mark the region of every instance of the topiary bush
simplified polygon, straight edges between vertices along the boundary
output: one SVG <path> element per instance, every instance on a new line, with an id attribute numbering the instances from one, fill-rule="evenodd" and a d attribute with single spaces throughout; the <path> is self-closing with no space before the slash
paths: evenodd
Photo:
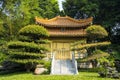
<path id="1" fill-rule="evenodd" d="M 42 53 L 44 51 L 48 51 L 48 49 L 43 46 L 37 44 L 33 42 L 25 42 L 17 41 L 15 42 L 9 42 L 8 44 L 8 48 L 13 49 L 24 49 L 24 51 L 29 52 L 38 52 Z"/>
<path id="2" fill-rule="evenodd" d="M 47 31 L 43 26 L 35 25 L 29 25 L 27 26 L 26 26 L 19 31 L 19 34 L 25 36 L 32 36 L 35 40 L 35 38 L 39 39 L 38 38 L 48 37 L 49 35 Z"/>
<path id="3" fill-rule="evenodd" d="M 87 36 L 91 39 L 94 40 L 101 38 L 103 38 L 109 35 L 108 34 L 107 32 L 102 26 L 98 25 L 92 25 L 90 26 L 86 29 Z"/>
<path id="4" fill-rule="evenodd" d="M 91 43 L 82 45 L 78 45 L 78 46 L 74 48 L 75 47 L 70 48 L 73 50 L 79 50 L 91 48 L 96 47 L 100 47 L 107 46 L 111 44 L 111 42 L 100 42 L 96 43 Z"/>
<path id="5" fill-rule="evenodd" d="M 26 69 L 29 73 L 29 71 L 34 70 L 34 69 L 37 64 L 41 64 L 46 65 L 47 61 L 43 60 L 42 59 L 46 56 L 45 52 L 46 54 L 46 51 L 50 50 L 42 45 L 42 44 L 46 44 L 48 42 L 46 41 L 50 42 L 47 39 L 48 36 L 49 38 L 49 35 L 47 31 L 43 26 L 33 25 L 29 25 L 24 27 L 17 33 L 19 33 L 19 37 L 18 40 L 20 41 L 12 41 L 7 44 L 7 45 L 9 49 L 9 53 L 7 54 L 11 55 L 9 57 L 9 61 L 14 62 L 21 64 L 24 64 L 23 69 Z"/>

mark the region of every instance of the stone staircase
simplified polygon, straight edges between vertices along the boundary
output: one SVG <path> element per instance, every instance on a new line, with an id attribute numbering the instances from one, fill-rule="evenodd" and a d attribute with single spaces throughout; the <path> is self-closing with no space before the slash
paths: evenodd
<path id="1" fill-rule="evenodd" d="M 76 71 L 75 67 L 72 61 L 73 60 L 54 60 L 53 65 L 52 63 L 52 68 L 53 68 L 51 72 L 51 74 L 52 74 L 55 75 L 53 74 L 58 75 L 68 75 L 77 74 Z"/>

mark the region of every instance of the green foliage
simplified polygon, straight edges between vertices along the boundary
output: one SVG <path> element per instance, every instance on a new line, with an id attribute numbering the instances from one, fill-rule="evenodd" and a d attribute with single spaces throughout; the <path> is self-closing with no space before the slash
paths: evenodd
<path id="1" fill-rule="evenodd" d="M 37 64 L 41 64 L 46 65 L 46 62 L 48 62 L 41 59 L 43 58 L 47 55 L 44 53 L 47 53 L 45 52 L 49 50 L 40 43 L 44 43 L 48 41 L 45 39 L 49 36 L 47 31 L 48 30 L 44 29 L 44 27 L 36 25 L 29 25 L 27 26 L 26 26 L 19 31 L 20 38 L 18 39 L 21 41 L 12 41 L 7 44 L 7 45 L 9 49 L 9 61 L 14 62 L 21 64 L 24 64 L 23 69 L 25 68 L 27 71 L 34 70 Z"/>
<path id="2" fill-rule="evenodd" d="M 111 1 L 107 0 L 101 2 L 101 0 L 97 0 L 96 2 L 98 6 L 99 4 L 99 12 L 95 18 L 96 20 L 94 21 L 100 24 L 104 25 L 104 27 L 106 27 L 108 29 L 110 36 L 111 34 L 112 27 L 115 27 L 112 25 L 115 25 L 117 21 L 119 24 L 120 20 L 119 22 L 120 16 L 119 12 L 120 13 L 119 7 L 118 9 L 119 3 L 120 1 L 118 0 Z"/>
<path id="3" fill-rule="evenodd" d="M 43 65 L 49 61 L 44 62 L 46 61 L 39 59 L 10 59 L 9 61 L 15 62 L 23 64 L 28 64 L 29 63 L 34 64 L 35 63 L 39 64 L 43 64 Z M 31 67 L 30 65 L 29 67 Z"/>
<path id="4" fill-rule="evenodd" d="M 93 51 L 93 53 L 89 56 L 88 56 L 85 58 L 79 60 L 77 61 L 84 62 L 92 60 L 98 59 L 102 57 L 106 57 L 110 55 L 109 54 L 100 50 L 95 50 L 97 51 Z"/>
<path id="5" fill-rule="evenodd" d="M 47 31 L 43 26 L 35 25 L 28 25 L 26 26 L 19 31 L 20 36 L 21 35 L 34 37 L 38 39 L 39 38 L 44 37 L 48 37 L 49 36 Z"/>
<path id="6" fill-rule="evenodd" d="M 78 47 L 73 47 L 72 50 L 80 50 L 86 48 L 97 47 L 106 46 L 112 44 L 109 42 L 99 42 L 97 43 L 93 43 L 81 45 L 76 46 Z"/>
<path id="7" fill-rule="evenodd" d="M 105 66 L 105 65 L 114 67 L 115 64 L 113 63 L 115 62 L 114 58 L 110 55 L 107 57 L 102 57 L 96 60 L 101 64 L 99 65 Z"/>
<path id="8" fill-rule="evenodd" d="M 59 13 L 58 3 L 57 0 L 39 0 L 38 4 L 39 2 L 39 9 L 40 7 L 39 11 L 39 15 L 37 16 L 40 16 L 44 18 L 49 18 L 49 19 L 54 17 L 58 15 Z"/>
<path id="9" fill-rule="evenodd" d="M 104 52 L 100 50 L 97 50 L 93 51 L 93 54 L 104 54 Z"/>
<path id="10" fill-rule="evenodd" d="M 110 52 L 113 57 L 118 60 L 120 60 L 120 45 L 115 44 L 111 44 L 108 49 L 109 50 L 110 48 L 111 52 Z"/>
<path id="11" fill-rule="evenodd" d="M 119 15 L 120 16 L 119 12 L 120 14 L 120 11 L 118 7 L 119 7 L 119 3 L 120 1 L 118 0 L 111 1 L 107 0 L 101 2 L 101 0 L 67 0 L 63 2 L 63 7 L 65 14 L 70 16 L 74 18 L 81 19 L 79 18 L 84 18 L 88 17 L 93 16 L 95 20 L 94 19 L 94 23 L 101 24 L 105 26 L 105 27 L 109 27 L 114 24 L 115 24 L 115 21 L 119 22 L 118 20 L 120 19 Z"/>
<path id="12" fill-rule="evenodd" d="M 8 44 L 8 48 L 13 49 L 18 49 L 22 48 L 23 49 L 27 52 L 38 52 L 47 51 L 49 50 L 43 47 L 45 46 L 42 46 L 38 45 L 33 42 L 29 43 L 30 42 L 25 42 L 18 41 L 14 42 L 9 42 Z"/>
<path id="13" fill-rule="evenodd" d="M 108 34 L 107 32 L 102 26 L 98 25 L 92 25 L 86 29 L 87 35 L 89 37 L 94 40 L 99 38 L 103 38 L 109 35 Z"/>
<path id="14" fill-rule="evenodd" d="M 45 69 L 46 67 L 49 71 L 51 68 L 51 61 L 45 61 L 44 63 Z"/>
<path id="15" fill-rule="evenodd" d="M 19 41 L 21 41 L 25 42 L 23 41 L 28 42 L 32 42 L 34 40 L 32 39 L 28 36 L 26 36 L 20 35 L 18 38 Z"/>
<path id="16" fill-rule="evenodd" d="M 74 42 L 71 46 L 77 46 L 79 43 L 79 45 L 84 44 L 86 44 L 86 40 L 82 40 Z"/>
<path id="17" fill-rule="evenodd" d="M 96 60 L 102 65 L 106 65 L 105 64 L 110 66 L 114 66 L 114 60 L 113 57 L 112 59 L 110 55 L 109 57 L 105 58 L 107 57 L 102 57 Z"/>
<path id="18" fill-rule="evenodd" d="M 30 58 L 31 57 L 35 57 L 42 58 L 46 56 L 46 54 L 42 54 L 38 53 L 37 54 L 35 53 L 23 52 L 16 52 L 10 51 L 9 54 L 10 55 L 21 57 L 28 56 Z"/>
<path id="19" fill-rule="evenodd" d="M 67 15 L 74 18 L 80 19 L 90 17 L 92 16 L 94 18 L 93 23 L 98 24 L 100 24 L 105 27 L 109 34 L 110 39 L 115 43 L 119 44 L 118 43 L 120 42 L 118 37 L 120 36 L 120 35 L 114 35 L 113 34 L 116 33 L 116 32 L 119 33 L 119 28 L 118 31 L 114 31 L 113 30 L 113 29 L 117 22 L 119 25 L 120 21 L 120 16 L 119 12 L 120 14 L 119 6 L 120 0 L 110 0 L 112 1 L 108 0 L 103 1 L 99 0 L 65 0 L 63 3 L 63 7 L 65 15 Z M 112 34 L 112 31 L 114 32 Z M 110 36 L 112 35 L 113 35 L 114 36 Z"/>
<path id="20" fill-rule="evenodd" d="M 0 40 L 0 44 L 1 48 L 3 44 L 4 45 L 8 42 L 3 38 L 1 38 Z"/>
<path id="21" fill-rule="evenodd" d="M 0 40 L 0 65 L 2 65 L 2 64 L 8 57 L 7 52 L 8 52 L 6 44 L 7 42 L 3 40 Z"/>
<path id="22" fill-rule="evenodd" d="M 81 18 L 85 18 L 85 14 L 88 16 L 96 16 L 96 14 L 97 14 L 99 10 L 98 8 L 99 6 L 94 2 L 96 1 L 91 0 L 93 1 L 89 0 L 65 0 L 67 1 L 63 2 L 63 7 L 65 14 L 74 18 L 80 19 Z"/>
<path id="23" fill-rule="evenodd" d="M 36 40 L 35 43 L 39 43 L 42 44 L 46 43 L 50 43 L 52 41 L 50 41 L 46 39 L 47 40 Z"/>
<path id="24" fill-rule="evenodd" d="M 30 42 L 34 41 L 36 43 L 43 44 L 50 43 L 50 41 L 46 39 L 35 40 L 32 38 L 30 37 L 32 36 L 19 36 L 18 39 L 20 41 Z"/>
<path id="25" fill-rule="evenodd" d="M 28 25 L 29 24 L 33 24 L 35 23 L 34 19 L 36 15 L 37 16 L 45 18 L 52 18 L 58 15 L 59 11 L 58 4 L 56 0 L 10 0 L 8 1 L 4 0 L 0 0 L 0 4 L 1 2 L 0 7 L 1 5 L 0 10 L 0 23 L 2 23 L 2 24 L 6 29 L 6 33 L 7 37 L 5 37 L 9 39 L 10 40 L 15 38 L 12 36 L 17 36 L 18 31 L 24 26 Z"/>
<path id="26" fill-rule="evenodd" d="M 108 59 L 105 58 L 105 57 L 101 57 L 103 58 L 98 59 L 98 62 L 103 63 L 103 62 L 108 63 L 109 62 Z"/>
<path id="27" fill-rule="evenodd" d="M 116 51 L 113 51 L 112 53 L 115 59 L 116 59 L 120 60 L 120 52 Z"/>
<path id="28" fill-rule="evenodd" d="M 7 58 L 6 54 L 5 54 L 1 52 L 0 53 L 0 64 Z"/>
<path id="29" fill-rule="evenodd" d="M 5 33 L 5 29 L 1 26 L 0 27 L 0 37 L 4 36 Z"/>

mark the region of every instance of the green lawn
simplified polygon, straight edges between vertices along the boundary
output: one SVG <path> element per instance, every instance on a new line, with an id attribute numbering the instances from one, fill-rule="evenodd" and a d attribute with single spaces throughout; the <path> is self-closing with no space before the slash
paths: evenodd
<path id="1" fill-rule="evenodd" d="M 4 75 L 0 75 L 0 80 L 119 80 L 117 79 L 104 78 L 100 78 L 97 73 L 91 72 L 80 72 L 79 75 L 34 75 L 31 73 L 16 73 Z"/>

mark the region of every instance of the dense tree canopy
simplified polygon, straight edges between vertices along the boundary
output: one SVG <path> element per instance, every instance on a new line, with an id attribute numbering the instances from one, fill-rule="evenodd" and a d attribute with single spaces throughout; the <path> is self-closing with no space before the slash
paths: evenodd
<path id="1" fill-rule="evenodd" d="M 120 24 L 120 13 L 119 15 L 120 11 L 119 6 L 120 0 L 65 0 L 63 3 L 63 8 L 66 16 L 67 15 L 77 19 L 86 18 L 92 16 L 94 19 L 93 23 L 98 24 L 99 24 L 105 27 L 109 33 L 109 37 L 112 42 L 113 38 L 118 42 L 119 42 L 119 39 L 118 38 L 116 39 L 115 37 L 119 37 L 120 39 L 120 35 L 112 35 L 117 32 L 114 31 L 112 34 L 112 30 L 114 26 L 115 28 L 116 24 Z"/>
<path id="2" fill-rule="evenodd" d="M 43 17 L 44 18 L 52 18 L 56 16 L 57 14 L 58 16 L 59 10 L 57 0 L 8 0 L 10 1 L 6 0 L 0 0 L 0 19 L 2 19 L 4 26 L 4 27 L 8 28 L 6 30 L 7 33 L 8 31 L 8 37 L 12 35 L 16 35 L 16 34 L 21 27 L 26 25 L 35 23 L 34 20 L 35 16 Z"/>
<path id="3" fill-rule="evenodd" d="M 63 7 L 65 14 L 72 17 L 77 19 L 86 18 L 90 16 L 96 16 L 94 15 L 98 13 L 98 6 L 94 1 L 96 0 L 65 0 L 65 2 L 63 2 Z"/>
<path id="4" fill-rule="evenodd" d="M 97 39 L 103 38 L 109 35 L 108 34 L 107 32 L 102 26 L 98 25 L 92 25 L 86 29 L 87 35 L 88 37 L 94 40 Z"/>
<path id="5" fill-rule="evenodd" d="M 63 2 L 63 6 L 65 14 L 71 16 L 71 17 L 79 19 L 79 18 L 83 18 L 90 17 L 90 16 L 94 17 L 95 20 L 93 21 L 96 23 L 102 24 L 106 25 L 106 27 L 110 25 L 112 25 L 112 23 L 116 24 L 113 22 L 120 22 L 119 19 L 120 19 L 120 15 L 119 12 L 120 14 L 119 5 L 120 1 L 118 0 L 111 1 L 109 0 L 102 1 L 100 0 L 65 0 L 65 2 Z"/>

